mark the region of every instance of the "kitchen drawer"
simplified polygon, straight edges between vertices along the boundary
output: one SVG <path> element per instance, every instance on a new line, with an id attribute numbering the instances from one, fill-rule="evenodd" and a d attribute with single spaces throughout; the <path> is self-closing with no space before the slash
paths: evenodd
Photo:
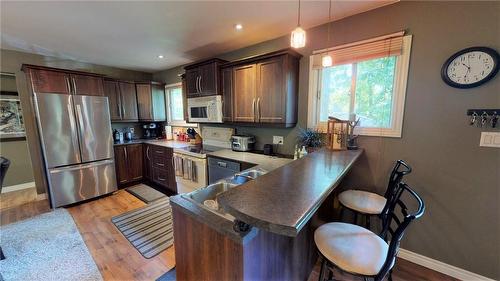
<path id="1" fill-rule="evenodd" d="M 153 156 L 160 156 L 166 158 L 172 158 L 173 154 L 173 149 L 156 145 L 151 145 L 151 153 Z"/>
<path id="2" fill-rule="evenodd" d="M 172 162 L 172 158 L 167 158 L 166 155 L 162 154 L 153 154 L 152 161 L 153 163 L 153 167 L 163 169 L 167 169 L 169 165 L 173 165 Z"/>
<path id="3" fill-rule="evenodd" d="M 158 168 L 154 167 L 156 168 L 153 168 L 153 181 L 160 185 L 167 187 L 168 187 L 168 172 L 166 169 L 162 169 Z"/>

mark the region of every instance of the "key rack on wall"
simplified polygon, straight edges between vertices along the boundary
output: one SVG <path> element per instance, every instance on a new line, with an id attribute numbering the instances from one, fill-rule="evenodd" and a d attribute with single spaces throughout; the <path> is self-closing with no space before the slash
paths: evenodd
<path id="1" fill-rule="evenodd" d="M 478 126 L 479 127 L 487 127 L 496 128 L 500 114 L 500 109 L 468 109 L 467 111 L 467 115 L 470 116 L 469 125 L 473 126 L 474 125 Z"/>

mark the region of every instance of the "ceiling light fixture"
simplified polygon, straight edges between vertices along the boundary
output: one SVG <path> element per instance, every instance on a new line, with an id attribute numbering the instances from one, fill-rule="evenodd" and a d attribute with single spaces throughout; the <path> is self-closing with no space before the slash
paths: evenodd
<path id="1" fill-rule="evenodd" d="M 158 55 L 159 60 L 160 59 L 163 59 L 165 57 L 162 55 Z"/>
<path id="2" fill-rule="evenodd" d="M 242 24 L 235 24 L 234 28 L 239 31 L 240 30 L 244 29 L 243 28 Z"/>
<path id="3" fill-rule="evenodd" d="M 291 36 L 291 47 L 296 48 L 301 48 L 305 46 L 306 40 L 306 34 L 304 30 L 300 27 L 300 0 L 298 2 L 298 18 L 297 27 L 292 31 Z"/>
<path id="4" fill-rule="evenodd" d="M 322 57 L 322 66 L 324 67 L 328 67 L 332 66 L 333 63 L 331 55 L 327 52 Z M 329 3 L 329 17 L 328 28 L 327 33 L 328 31 L 327 38 L 328 47 L 330 47 L 330 32 L 331 18 L 332 0 L 330 0 Z"/>

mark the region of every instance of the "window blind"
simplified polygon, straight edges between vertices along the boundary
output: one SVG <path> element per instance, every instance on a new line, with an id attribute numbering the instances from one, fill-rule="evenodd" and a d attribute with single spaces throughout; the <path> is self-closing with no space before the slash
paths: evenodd
<path id="1" fill-rule="evenodd" d="M 353 43 L 343 45 L 324 50 L 316 51 L 313 54 L 313 68 L 322 68 L 321 59 L 323 55 L 329 54 L 332 58 L 333 65 L 347 64 L 356 62 L 390 56 L 396 56 L 401 55 L 402 51 L 404 31 L 403 31 L 392 34 L 378 37 Z"/>

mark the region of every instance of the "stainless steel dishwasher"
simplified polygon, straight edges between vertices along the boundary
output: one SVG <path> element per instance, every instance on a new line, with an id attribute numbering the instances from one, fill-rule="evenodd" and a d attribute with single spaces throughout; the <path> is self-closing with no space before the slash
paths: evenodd
<path id="1" fill-rule="evenodd" d="M 221 179 L 229 177 L 241 171 L 241 164 L 237 162 L 224 159 L 210 156 L 208 158 L 208 168 L 209 174 L 208 176 L 209 184 L 216 182 Z"/>

